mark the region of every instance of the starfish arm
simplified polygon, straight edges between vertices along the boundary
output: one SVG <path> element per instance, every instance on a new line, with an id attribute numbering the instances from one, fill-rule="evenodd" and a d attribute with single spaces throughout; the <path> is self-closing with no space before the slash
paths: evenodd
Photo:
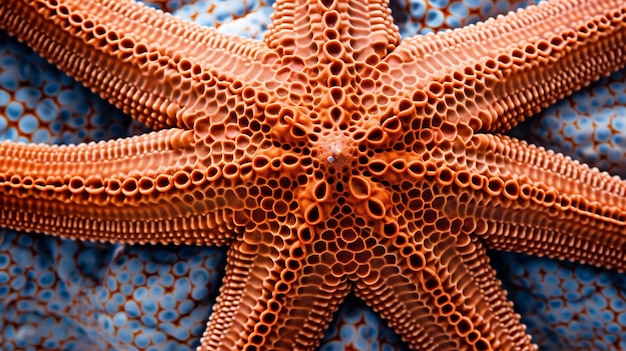
<path id="1" fill-rule="evenodd" d="M 451 235 L 447 232 L 429 232 L 427 226 L 419 229 L 412 235 L 407 235 L 407 227 L 394 234 L 388 243 L 380 243 L 385 247 L 384 256 L 372 260 L 373 269 L 368 277 L 355 283 L 355 293 L 378 312 L 414 350 L 536 350 L 536 346 L 532 344 L 518 315 L 513 312 L 511 303 L 506 298 L 506 294 L 489 263 L 485 250 L 480 242 L 473 239 L 454 224 L 450 229 L 456 228 Z"/>
<path id="2" fill-rule="evenodd" d="M 438 117 L 453 124 L 460 122 L 468 123 L 474 131 L 490 132 L 508 130 L 526 118 L 602 76 L 609 74 L 626 65 L 626 54 L 624 50 L 626 43 L 626 6 L 622 0 L 559 0 L 543 2 L 513 14 L 461 29 L 407 39 L 383 61 L 388 83 L 382 87 L 387 89 L 395 83 L 397 89 L 414 95 L 406 97 L 426 102 Z"/>
<path id="3" fill-rule="evenodd" d="M 394 49 L 400 42 L 399 30 L 394 24 L 388 4 L 388 0 L 360 1 L 354 0 L 330 1 L 304 1 L 278 0 L 275 4 L 275 11 L 272 16 L 272 23 L 269 27 L 264 40 L 270 48 L 275 48 L 292 65 L 294 58 L 302 58 L 304 65 L 312 70 L 322 62 L 327 62 L 335 57 L 349 64 L 355 62 L 374 64 Z M 340 57 L 344 50 L 346 51 L 344 57 Z"/>
<path id="4" fill-rule="evenodd" d="M 235 191 L 220 194 L 219 177 L 221 171 L 214 165 L 207 168 L 199 168 L 193 145 L 193 132 L 174 128 L 135 137 L 97 143 L 63 146 L 55 146 L 4 142 L 0 144 L 0 226 L 84 240 L 133 243 L 161 243 L 222 244 L 228 241 L 232 228 L 229 210 L 223 209 L 237 202 Z"/>
<path id="5" fill-rule="evenodd" d="M 267 231 L 252 230 L 245 232 L 242 239 L 235 240 L 229 251 L 225 278 L 220 293 L 204 334 L 201 340 L 200 350 L 274 350 L 278 351 L 299 350 L 314 350 L 318 345 L 324 331 L 341 301 L 349 291 L 350 286 L 345 278 L 338 278 L 331 275 L 329 266 L 323 262 L 311 263 L 313 260 L 303 245 L 293 241 L 294 229 L 284 226 L 277 230 L 283 233 L 271 233 Z"/>
<path id="6" fill-rule="evenodd" d="M 207 101 L 225 101 L 244 85 L 256 79 L 262 80 L 273 75 L 269 64 L 278 57 L 261 42 L 230 36 L 177 19 L 167 14 L 130 1 L 16 1 L 5 1 L 0 8 L 0 27 L 15 35 L 68 74 L 148 126 L 156 129 L 175 126 L 188 129 L 193 126 L 193 113 L 185 113 L 204 108 Z"/>
<path id="7" fill-rule="evenodd" d="M 475 230 L 490 247 L 577 261 L 625 271 L 626 234 L 626 182 L 561 155 L 503 136 L 477 134 L 472 141 L 473 145 L 467 159 L 469 171 L 462 171 L 454 176 L 459 196 L 445 206 L 448 215 L 475 218 Z"/>

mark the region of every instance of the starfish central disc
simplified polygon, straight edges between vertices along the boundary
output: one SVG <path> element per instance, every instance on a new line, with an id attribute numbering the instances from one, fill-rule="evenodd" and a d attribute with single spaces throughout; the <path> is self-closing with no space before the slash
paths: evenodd
<path id="1" fill-rule="evenodd" d="M 334 168 L 343 165 L 350 164 L 354 157 L 355 153 L 355 148 L 351 139 L 343 134 L 342 132 L 336 131 L 331 131 L 331 132 L 319 138 L 319 140 L 315 146 L 315 152 L 320 159 L 321 162 L 326 161 L 328 167 Z"/>

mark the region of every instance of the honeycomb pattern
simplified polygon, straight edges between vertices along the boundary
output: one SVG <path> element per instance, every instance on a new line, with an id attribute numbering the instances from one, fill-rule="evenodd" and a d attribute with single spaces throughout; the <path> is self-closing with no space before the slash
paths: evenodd
<path id="1" fill-rule="evenodd" d="M 622 177 L 626 176 L 625 151 L 626 140 L 625 136 L 626 114 L 626 89 L 624 83 L 624 71 L 622 70 L 586 89 L 580 91 L 571 98 L 560 102 L 544 112 L 542 118 L 534 123 L 532 130 L 532 140 L 547 147 L 564 152 L 581 161 L 588 163 Z"/>
<path id="2" fill-rule="evenodd" d="M 113 108 L 95 95 L 60 71 L 50 69 L 50 65 L 44 59 L 32 54 L 22 45 L 17 44 L 15 40 L 10 39 L 3 31 L 0 35 L 0 96 L 0 135 L 2 139 L 43 143 L 77 143 L 87 140 L 109 139 L 128 135 L 130 122 L 119 110 Z"/>
<path id="3" fill-rule="evenodd" d="M 358 197 L 363 195 L 363 189 L 365 189 L 364 193 L 369 195 L 370 192 L 368 183 L 355 177 L 350 179 L 342 179 L 349 184 L 350 190 L 349 189 L 350 194 Z M 253 165 L 265 172 L 270 172 L 273 165 L 278 164 L 278 162 L 289 165 L 294 160 L 285 156 L 280 158 L 280 161 L 276 161 L 267 164 L 261 161 L 258 163 Z M 368 203 L 366 210 L 366 215 L 371 217 L 376 218 L 377 214 L 384 212 L 380 203 Z M 342 161 L 342 159 L 336 155 L 336 150 L 331 150 L 329 151 L 323 150 L 319 151 L 318 155 L 325 156 L 327 161 L 333 163 Z M 306 218 L 311 222 L 315 222 L 325 217 L 319 215 L 319 210 L 324 210 L 318 206 L 315 206 L 309 213 L 309 217 Z M 271 205 L 271 210 L 278 214 L 285 213 L 285 207 L 289 207 L 282 204 L 269 204 L 269 201 L 265 206 L 264 210 L 269 210 L 269 206 Z M 358 266 L 355 271 L 353 267 L 337 267 L 335 273 L 358 273 Z M 326 195 L 320 188 L 320 186 L 313 189 L 317 200 L 323 201 Z M 369 166 L 369 171 L 376 175 L 375 171 L 382 175 L 387 175 L 379 169 L 380 165 Z M 222 130 L 213 130 L 208 134 L 221 136 L 225 132 Z M 400 171 L 402 170 L 402 162 L 399 161 L 392 165 Z M 263 224 L 263 220 L 268 218 L 254 217 L 252 218 L 256 218 L 257 225 Z M 373 141 L 376 146 L 378 141 L 374 136 L 373 140 L 369 134 L 367 137 L 369 141 Z M 258 192 L 263 193 L 267 187 L 260 186 Z M 278 197 L 282 196 L 274 193 L 267 193 L 273 196 Z M 438 176 L 442 175 L 447 176 L 446 171 L 442 171 Z M 332 56 L 333 51 L 324 52 Z M 279 116 L 282 112 L 279 108 L 277 115 Z M 287 183 L 283 183 L 281 185 L 288 188 Z M 443 228 L 445 228 L 445 224 L 437 224 Z M 439 223 L 441 220 L 436 220 L 432 223 Z M 360 235 L 360 237 L 367 237 L 367 235 Z M 226 144 L 222 144 L 222 147 L 227 146 Z M 343 67 L 337 70 L 341 70 L 345 68 Z M 335 97 L 331 91 L 331 96 L 332 94 L 334 99 Z M 341 100 L 341 95 L 337 99 Z M 334 116 L 331 116 L 331 118 L 338 118 Z M 345 234 L 350 237 L 351 234 Z M 347 258 L 345 259 L 349 261 L 351 259 Z M 213 142 L 216 140 L 211 140 L 209 141 Z M 269 184 L 271 188 L 273 184 Z M 265 205 L 261 204 L 261 208 Z M 286 180 L 282 181 L 286 182 Z M 331 183 L 335 181 L 331 181 Z"/>

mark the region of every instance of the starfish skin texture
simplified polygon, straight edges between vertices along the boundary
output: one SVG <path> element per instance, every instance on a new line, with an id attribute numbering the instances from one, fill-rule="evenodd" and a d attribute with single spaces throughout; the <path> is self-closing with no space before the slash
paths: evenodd
<path id="1" fill-rule="evenodd" d="M 201 349 L 314 349 L 333 312 L 350 289 L 379 313 L 413 349 L 534 349 L 491 269 L 483 246 L 567 259 L 623 270 L 624 182 L 561 156 L 494 133 L 505 131 L 561 97 L 623 66 L 624 4 L 620 2 L 552 2 L 462 30 L 400 40 L 386 3 L 332 2 L 278 3 L 265 43 L 222 35 L 132 3 L 29 3 L 3 1 L 0 13 L 2 26 L 89 87 L 157 131 L 142 136 L 101 143 L 62 147 L 1 143 L 2 226 L 86 240 L 130 243 L 182 243 L 202 245 L 229 245 L 227 273 L 215 308 L 201 342 Z"/>

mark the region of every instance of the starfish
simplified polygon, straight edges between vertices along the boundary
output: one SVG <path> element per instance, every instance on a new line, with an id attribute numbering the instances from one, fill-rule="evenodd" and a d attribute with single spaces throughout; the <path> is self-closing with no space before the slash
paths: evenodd
<path id="1" fill-rule="evenodd" d="M 201 341 L 200 349 L 314 349 L 338 304 L 351 290 L 379 313 L 413 349 L 535 349 L 488 263 L 484 246 L 578 261 L 624 271 L 625 182 L 568 158 L 501 135 L 532 114 L 603 75 L 623 67 L 626 6 L 620 1 L 552 1 L 465 29 L 401 40 L 385 1 L 278 1 L 265 42 L 227 36 L 131 2 L 1 1 L 0 25 L 84 84 L 157 132 L 100 143 L 60 146 L 0 143 L 0 226 L 82 240 L 144 244 L 159 243 L 229 246 L 226 274 L 219 298 Z"/>

